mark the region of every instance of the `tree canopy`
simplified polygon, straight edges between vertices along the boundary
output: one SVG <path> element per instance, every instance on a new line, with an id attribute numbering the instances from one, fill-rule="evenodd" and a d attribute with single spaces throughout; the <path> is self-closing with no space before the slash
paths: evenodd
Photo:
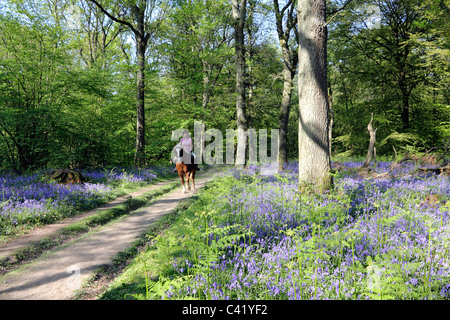
<path id="1" fill-rule="evenodd" d="M 193 133 L 194 121 L 202 121 L 205 129 L 214 128 L 224 132 L 245 122 L 244 129 L 270 129 L 283 129 L 283 161 L 298 159 L 299 88 L 298 67 L 304 68 L 305 58 L 297 57 L 299 40 L 296 11 L 298 1 L 251 0 L 245 1 L 212 0 L 196 1 L 192 0 L 162 1 L 140 0 L 115 1 L 67 0 L 5 0 L 0 8 L 0 170 L 22 171 L 60 167 L 142 166 L 169 161 L 172 147 L 171 132 L 182 127 Z M 326 2 L 325 18 L 327 31 L 326 84 L 333 113 L 331 144 L 331 156 L 365 156 L 368 142 L 367 125 L 373 113 L 373 125 L 377 130 L 377 154 L 392 155 L 392 148 L 421 152 L 443 143 L 450 135 L 449 44 L 448 40 L 449 2 L 444 0 L 331 0 Z M 240 21 L 234 2 L 246 7 Z M 237 40 L 242 41 L 242 55 L 235 55 L 239 47 Z M 245 121 L 240 120 L 239 107 L 244 113 Z M 240 86 L 236 86 L 239 67 Z M 237 88 L 243 99 L 237 100 Z M 242 36 L 236 38 L 238 28 Z"/>

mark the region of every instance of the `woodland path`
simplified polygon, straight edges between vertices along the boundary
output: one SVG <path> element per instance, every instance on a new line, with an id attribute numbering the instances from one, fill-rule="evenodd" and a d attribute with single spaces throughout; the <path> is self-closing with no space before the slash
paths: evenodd
<path id="1" fill-rule="evenodd" d="M 156 221 L 163 216 L 172 212 L 180 202 L 194 195 L 211 179 L 218 173 L 218 168 L 210 168 L 207 172 L 203 172 L 196 177 L 196 189 L 183 194 L 180 187 L 160 197 L 150 205 L 141 208 L 123 217 L 60 247 L 40 257 L 33 262 L 22 266 L 0 277 L 0 300 L 64 300 L 71 299 L 77 290 L 81 288 L 82 283 L 89 279 L 100 266 L 108 265 L 116 254 L 125 250 Z M 122 197 L 107 205 L 106 208 L 116 205 L 126 198 Z M 27 239 L 35 241 L 42 233 L 37 233 Z M 47 229 L 43 233 L 54 232 L 59 227 L 55 225 L 53 230 Z M 60 224 L 66 225 L 75 221 L 65 221 Z M 24 245 L 24 240 L 16 242 L 15 247 L 20 243 Z M 162 184 L 161 183 L 150 186 L 156 188 Z M 11 243 L 8 250 L 13 250 L 13 244 Z M 2 254 L 6 254 L 7 250 L 2 248 Z M 142 193 L 149 190 L 145 189 L 137 193 Z"/>
<path id="2" fill-rule="evenodd" d="M 47 237 L 55 234 L 65 228 L 101 211 L 110 209 L 126 202 L 129 197 L 136 198 L 152 190 L 154 190 L 166 185 L 173 181 L 180 179 L 178 177 L 175 179 L 160 182 L 137 190 L 126 195 L 120 196 L 112 201 L 91 210 L 82 213 L 72 217 L 66 218 L 60 221 L 33 229 L 25 234 L 20 236 L 16 239 L 12 240 L 7 243 L 0 246 L 0 259 L 10 258 L 13 255 L 20 250 L 26 247 L 39 242 Z"/>

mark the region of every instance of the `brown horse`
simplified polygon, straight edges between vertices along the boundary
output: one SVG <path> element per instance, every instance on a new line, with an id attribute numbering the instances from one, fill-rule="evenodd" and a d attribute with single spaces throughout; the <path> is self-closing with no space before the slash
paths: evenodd
<path id="1" fill-rule="evenodd" d="M 193 157 L 189 154 L 183 155 L 183 148 L 178 144 L 175 148 L 176 155 L 173 160 L 174 164 L 175 163 L 178 174 L 180 176 L 183 188 L 183 193 L 186 193 L 186 189 L 189 190 L 191 189 L 190 182 L 192 183 L 192 189 L 195 190 L 195 175 L 197 166 L 198 165 L 194 164 Z M 185 183 L 185 177 L 186 179 L 186 186 Z"/>

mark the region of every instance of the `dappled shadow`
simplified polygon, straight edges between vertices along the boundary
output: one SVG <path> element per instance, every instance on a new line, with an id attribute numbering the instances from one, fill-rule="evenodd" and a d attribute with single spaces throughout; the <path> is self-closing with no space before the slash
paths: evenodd
<path id="1" fill-rule="evenodd" d="M 43 277 L 40 278 L 34 281 L 29 282 L 21 285 L 10 287 L 12 288 L 4 289 L 0 289 L 0 300 L 2 300 L 2 294 L 14 292 L 19 291 L 23 291 L 29 289 L 36 288 L 44 284 L 53 283 L 65 278 L 67 278 L 71 275 L 65 272 L 54 273 L 50 273 L 50 275 Z"/>
<path id="2" fill-rule="evenodd" d="M 309 17 L 318 10 L 323 17 L 323 25 L 312 25 L 308 27 L 316 29 L 314 35 L 304 34 L 300 27 L 298 31 L 299 37 L 299 68 L 298 72 L 299 76 L 299 120 L 300 125 L 304 130 L 304 134 L 325 154 L 329 153 L 328 123 L 329 103 L 327 97 L 327 52 L 326 48 L 327 38 L 327 29 L 325 25 L 326 15 L 326 6 L 320 7 L 308 8 L 308 11 L 298 13 L 298 19 L 304 16 L 308 17 L 306 21 L 299 20 L 299 24 L 313 21 Z M 313 98 L 308 98 L 313 103 L 320 104 L 306 109 L 302 108 L 302 95 L 306 93 L 300 91 L 302 85 L 307 86 L 306 90 L 313 94 Z M 309 60 L 309 64 L 310 70 L 301 70 L 302 61 L 306 56 Z M 309 77 L 314 82 L 301 84 L 300 81 L 307 81 Z M 313 74 L 302 76 L 302 72 L 311 72 Z M 314 115 L 306 115 L 306 112 L 311 112 L 313 109 Z M 326 110 L 320 109 L 325 106 Z"/>

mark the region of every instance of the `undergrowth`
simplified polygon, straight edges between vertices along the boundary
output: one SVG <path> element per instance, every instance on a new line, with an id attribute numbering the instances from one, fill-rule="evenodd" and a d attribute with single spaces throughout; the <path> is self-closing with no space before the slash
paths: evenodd
<path id="1" fill-rule="evenodd" d="M 102 299 L 338 299 L 448 299 L 450 286 L 449 259 L 450 229 L 449 224 L 450 198 L 448 177 L 435 175 L 415 176 L 399 176 L 383 180 L 358 178 L 343 174 L 335 176 L 336 188 L 323 195 L 297 194 L 295 164 L 281 175 L 267 176 L 259 174 L 258 166 L 245 171 L 232 170 L 209 184 L 193 205 L 177 218 L 172 227 L 152 239 L 149 248 L 137 257 L 130 268 L 125 271 L 102 297 Z M 438 203 L 427 203 L 423 200 L 431 194 L 437 195 Z"/>

